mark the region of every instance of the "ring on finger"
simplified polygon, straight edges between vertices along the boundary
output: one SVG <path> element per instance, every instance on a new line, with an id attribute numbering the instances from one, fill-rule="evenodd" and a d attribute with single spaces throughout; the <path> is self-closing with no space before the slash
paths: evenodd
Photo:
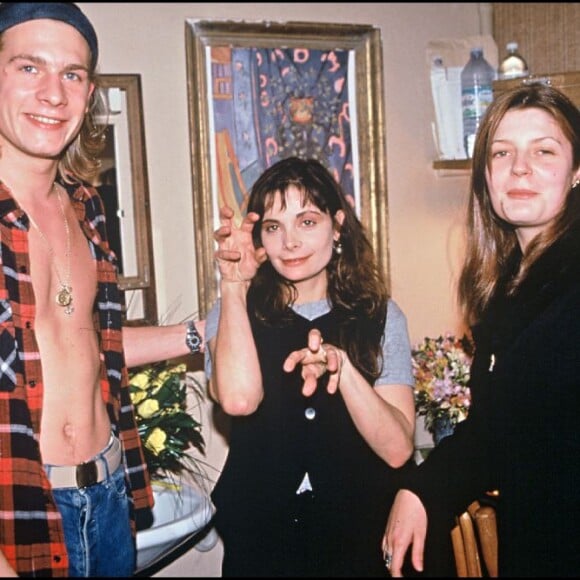
<path id="1" fill-rule="evenodd" d="M 392 556 L 390 553 L 386 552 L 384 557 L 386 569 L 390 569 L 392 562 Z"/>

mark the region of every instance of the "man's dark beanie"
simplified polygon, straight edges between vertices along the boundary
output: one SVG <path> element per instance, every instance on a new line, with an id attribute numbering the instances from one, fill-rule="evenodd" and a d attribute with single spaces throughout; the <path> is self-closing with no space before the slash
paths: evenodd
<path id="1" fill-rule="evenodd" d="M 94 28 L 88 19 L 75 3 L 45 2 L 1 2 L 0 7 L 0 33 L 16 25 L 35 19 L 49 19 L 58 20 L 73 26 L 85 39 L 89 46 L 91 54 L 91 69 L 94 70 L 98 57 L 98 42 Z"/>

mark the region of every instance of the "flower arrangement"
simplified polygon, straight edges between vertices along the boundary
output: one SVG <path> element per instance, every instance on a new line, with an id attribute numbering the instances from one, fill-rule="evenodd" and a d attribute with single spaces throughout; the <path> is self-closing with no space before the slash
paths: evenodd
<path id="1" fill-rule="evenodd" d="M 201 422 L 196 420 L 188 408 L 187 396 L 190 391 L 198 403 L 203 399 L 203 390 L 201 385 L 190 376 L 185 380 L 186 364 L 168 366 L 165 362 L 133 370 L 129 375 L 129 386 L 131 399 L 134 406 L 139 435 L 142 441 L 146 461 L 152 480 L 162 480 L 187 472 L 197 476 L 201 473 L 200 462 L 187 452 L 192 446 L 205 455 L 205 444 L 201 429 Z"/>
<path id="2" fill-rule="evenodd" d="M 425 417 L 425 429 L 435 435 L 436 425 L 439 419 L 448 419 L 452 427 L 466 418 L 469 410 L 471 399 L 468 384 L 473 353 L 473 342 L 466 336 L 458 338 L 449 333 L 435 338 L 426 338 L 412 350 L 412 362 L 415 381 L 415 401 L 418 414 Z"/>

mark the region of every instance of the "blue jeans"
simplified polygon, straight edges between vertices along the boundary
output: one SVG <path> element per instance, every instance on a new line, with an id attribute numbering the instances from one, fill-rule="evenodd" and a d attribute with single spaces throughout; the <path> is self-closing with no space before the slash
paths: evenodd
<path id="1" fill-rule="evenodd" d="M 129 512 L 129 501 L 126 488 L 123 463 L 102 482 L 82 489 L 72 488 L 53 489 L 53 494 L 63 521 L 65 539 L 69 560 L 69 575 L 75 577 L 128 577 L 134 574 L 136 567 L 136 546 L 131 530 Z"/>

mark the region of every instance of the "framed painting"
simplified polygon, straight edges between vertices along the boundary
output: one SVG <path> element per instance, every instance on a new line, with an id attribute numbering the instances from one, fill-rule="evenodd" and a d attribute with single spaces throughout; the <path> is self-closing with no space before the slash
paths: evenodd
<path id="1" fill-rule="evenodd" d="M 218 295 L 218 281 L 214 259 L 215 246 L 212 233 L 219 224 L 219 207 L 226 204 L 234 208 L 239 220 L 243 214 L 252 184 L 263 171 L 278 160 L 291 156 L 316 158 L 328 168 L 347 194 L 352 196 L 358 216 L 366 228 L 387 280 L 389 272 L 388 253 L 386 166 L 386 146 L 384 133 L 382 44 L 379 30 L 371 25 L 301 22 L 250 22 L 186 20 L 187 75 L 194 217 L 197 253 L 197 270 L 200 316 L 204 317 Z"/>

